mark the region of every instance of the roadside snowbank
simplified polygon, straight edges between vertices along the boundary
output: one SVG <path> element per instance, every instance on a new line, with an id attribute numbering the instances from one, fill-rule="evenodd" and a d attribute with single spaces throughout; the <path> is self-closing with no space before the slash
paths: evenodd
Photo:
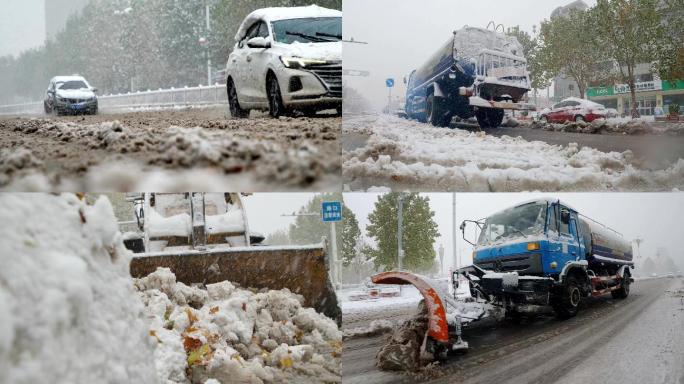
<path id="1" fill-rule="evenodd" d="M 149 329 L 144 317 L 144 309 L 132 286 L 128 271 L 130 254 L 123 246 L 111 205 L 106 198 L 101 198 L 90 207 L 73 195 L 0 194 L 0 222 L 5 223 L 0 241 L 0 360 L 0 383 L 158 383 L 152 356 L 154 344 L 147 335 Z"/>
<path id="2" fill-rule="evenodd" d="M 342 335 L 334 321 L 302 305 L 303 298 L 287 290 L 254 292 L 236 287 L 228 281 L 208 285 L 203 289 L 176 282 L 175 275 L 168 269 L 160 268 L 155 273 L 136 281 L 135 285 L 146 307 L 151 324 L 150 335 L 159 343 L 154 355 L 160 377 L 168 383 L 204 383 L 211 378 L 221 382 L 260 383 L 296 382 L 300 383 L 341 382 L 340 361 Z"/>
<path id="3" fill-rule="evenodd" d="M 343 121 L 343 134 L 356 133 L 371 135 L 365 146 L 350 152 L 343 152 L 343 176 L 348 189 L 354 190 L 363 189 L 366 184 L 377 185 L 384 181 L 387 186 L 403 189 L 419 185 L 424 189 L 455 191 L 571 191 L 671 190 L 684 188 L 684 158 L 666 169 L 651 171 L 639 169 L 632 163 L 634 156 L 631 151 L 606 153 L 587 147 L 580 148 L 576 143 L 566 147 L 551 145 L 538 141 L 528 142 L 523 139 L 504 136 L 500 138 L 456 129 L 434 128 L 428 125 L 393 117 L 369 116 L 351 117 Z"/>
<path id="4" fill-rule="evenodd" d="M 547 131 L 579 133 L 596 134 L 648 135 L 657 135 L 680 136 L 684 135 L 684 123 L 657 122 L 639 119 L 613 118 L 608 119 L 601 119 L 590 122 L 592 123 L 578 122 L 556 123 L 545 123 L 538 121 L 530 122 L 529 127 L 533 129 L 542 129 Z"/>

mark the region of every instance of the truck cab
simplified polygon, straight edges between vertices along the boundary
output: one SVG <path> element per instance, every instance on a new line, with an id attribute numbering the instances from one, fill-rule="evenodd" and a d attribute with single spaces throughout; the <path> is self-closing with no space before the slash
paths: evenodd
<path id="1" fill-rule="evenodd" d="M 516 272 L 527 275 L 558 277 L 561 268 L 569 262 L 585 260 L 585 243 L 582 238 L 577 212 L 560 202 L 534 201 L 517 206 L 488 217 L 484 222 L 473 253 L 473 263 L 482 268 L 499 272 Z"/>
<path id="2" fill-rule="evenodd" d="M 619 233 L 581 214 L 576 210 L 559 200 L 543 199 L 520 204 L 477 221 L 467 220 L 462 223 L 461 228 L 465 240 L 473 245 L 473 264 L 454 273 L 466 275 L 474 293 L 501 304 L 510 312 L 537 311 L 539 306 L 551 305 L 560 317 L 571 317 L 576 314 L 581 300 L 589 296 L 596 296 L 611 292 L 614 298 L 623 298 L 628 295 L 631 278 L 628 268 L 633 268 L 631 246 Z M 469 239 L 466 233 L 472 224 L 479 233 L 476 239 Z"/>

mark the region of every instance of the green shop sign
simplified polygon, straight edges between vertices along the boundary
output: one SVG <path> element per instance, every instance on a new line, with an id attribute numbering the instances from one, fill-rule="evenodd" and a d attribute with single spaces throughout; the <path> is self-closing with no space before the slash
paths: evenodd
<path id="1" fill-rule="evenodd" d="M 684 80 L 662 80 L 662 82 L 658 80 L 659 81 L 636 83 L 637 92 L 662 89 L 663 91 L 680 90 L 684 91 Z M 607 87 L 589 87 L 587 90 L 587 96 L 590 98 L 594 97 L 611 96 L 618 94 L 624 94 L 629 93 L 629 87 L 624 84 Z"/>
<path id="2" fill-rule="evenodd" d="M 587 96 L 589 97 L 593 97 L 610 96 L 614 95 L 614 87 L 590 87 L 587 91 Z"/>
<path id="3" fill-rule="evenodd" d="M 684 90 L 684 80 L 674 80 L 670 81 L 666 80 L 662 80 L 662 88 L 664 91 L 673 90 Z"/>

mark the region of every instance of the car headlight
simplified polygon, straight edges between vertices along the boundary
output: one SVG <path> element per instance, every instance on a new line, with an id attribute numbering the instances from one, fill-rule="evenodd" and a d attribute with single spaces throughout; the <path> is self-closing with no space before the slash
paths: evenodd
<path id="1" fill-rule="evenodd" d="M 295 57 L 289 57 L 281 56 L 280 59 L 284 66 L 288 68 L 292 68 L 295 69 L 299 68 L 303 68 L 310 65 L 317 64 L 326 64 L 326 60 L 306 59 Z"/>

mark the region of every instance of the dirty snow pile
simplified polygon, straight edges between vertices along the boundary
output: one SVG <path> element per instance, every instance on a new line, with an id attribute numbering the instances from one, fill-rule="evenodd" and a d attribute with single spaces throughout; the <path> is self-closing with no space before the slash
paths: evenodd
<path id="1" fill-rule="evenodd" d="M 621 118 L 611 118 L 609 119 L 601 119 L 595 120 L 590 123 L 582 122 L 550 123 L 546 123 L 539 121 L 533 121 L 528 126 L 533 129 L 540 129 L 548 131 L 563 132 L 594 134 L 611 134 L 634 135 L 657 135 L 680 136 L 684 135 L 684 123 L 665 123 L 646 121 L 641 119 Z"/>
<path id="2" fill-rule="evenodd" d="M 360 337 L 367 337 L 389 332 L 394 330 L 395 326 L 394 322 L 390 320 L 384 319 L 377 319 L 371 321 L 368 327 L 358 327 L 344 330 L 344 336 L 345 340 L 348 339 Z"/>
<path id="3" fill-rule="evenodd" d="M 341 382 L 340 361 L 342 335 L 334 321 L 302 305 L 302 297 L 287 290 L 255 292 L 239 288 L 227 281 L 207 285 L 205 289 L 177 282 L 174 274 L 168 269 L 160 268 L 155 272 L 135 282 L 135 286 L 147 308 L 148 317 L 151 322 L 149 334 L 158 343 L 154 356 L 160 378 L 167 383 L 204 383 L 211 379 L 224 383 L 232 382 L 247 383 L 302 383 Z"/>
<path id="4" fill-rule="evenodd" d="M 343 121 L 343 134 L 358 134 L 370 136 L 364 147 L 343 152 L 343 175 L 347 184 L 345 189 L 356 190 L 381 183 L 398 188 L 409 188 L 417 185 L 429 189 L 471 191 L 549 191 L 656 190 L 671 190 L 684 188 L 684 159 L 680 159 L 667 168 L 653 171 L 641 169 L 631 151 L 605 153 L 589 147 L 580 147 L 574 143 L 564 147 L 537 141 L 530 142 L 518 137 L 497 137 L 455 129 L 434 128 L 429 125 L 385 115 L 351 116 Z"/>
<path id="5" fill-rule="evenodd" d="M 154 341 L 148 335 L 149 327 L 145 318 L 144 308 L 132 285 L 128 270 L 130 253 L 123 246 L 111 205 L 105 197 L 101 198 L 90 207 L 73 195 L 0 194 L 0 220 L 3 224 L 3 233 L 0 237 L 0 352 L 0 383 L 158 383 L 153 360 Z"/>

